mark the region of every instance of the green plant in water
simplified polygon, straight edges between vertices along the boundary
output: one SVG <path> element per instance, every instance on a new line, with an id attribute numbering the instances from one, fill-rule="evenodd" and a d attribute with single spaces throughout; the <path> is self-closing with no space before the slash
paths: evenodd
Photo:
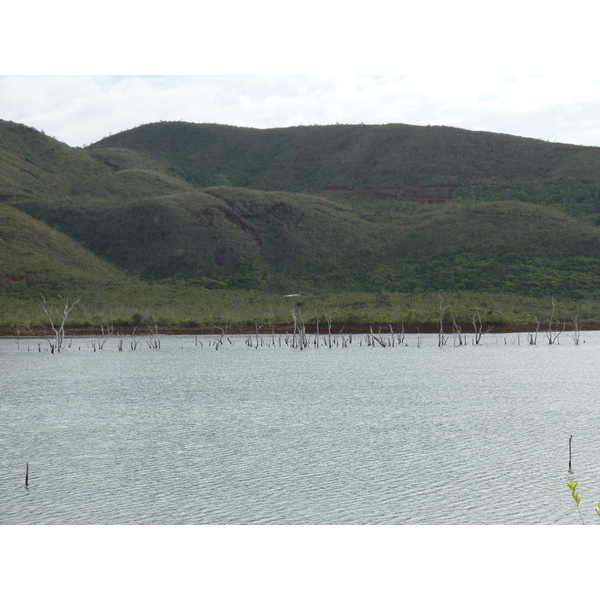
<path id="1" fill-rule="evenodd" d="M 582 524 L 585 524 L 581 513 L 580 504 L 581 500 L 579 495 L 577 492 L 578 483 L 574 482 L 574 480 L 570 480 L 567 484 L 571 491 L 571 495 L 575 502 L 576 507 L 580 517 Z M 599 501 L 595 508 L 596 513 L 600 518 L 600 503 Z"/>
<path id="2" fill-rule="evenodd" d="M 571 479 L 567 484 L 571 491 L 571 495 L 575 502 L 576 507 L 580 517 L 582 524 L 585 524 L 581 512 L 580 505 L 581 499 L 577 492 L 577 488 L 578 484 Z"/>

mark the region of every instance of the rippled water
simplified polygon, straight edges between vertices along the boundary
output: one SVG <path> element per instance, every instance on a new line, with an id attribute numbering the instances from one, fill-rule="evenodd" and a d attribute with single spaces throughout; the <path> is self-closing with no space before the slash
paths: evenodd
<path id="1" fill-rule="evenodd" d="M 110 339 L 102 351 L 92 351 L 91 339 L 76 339 L 66 351 L 52 355 L 34 340 L 0 340 L 0 524 L 547 524 L 580 522 L 565 482 L 572 478 L 579 482 L 585 521 L 597 520 L 593 508 L 600 498 L 600 442 L 596 431 L 600 415 L 600 333 L 586 333 L 578 346 L 563 333 L 559 345 L 550 345 L 540 336 L 537 346 L 526 345 L 526 336 L 486 335 L 481 345 L 437 347 L 437 336 L 407 336 L 403 347 L 367 347 L 364 336 L 356 336 L 348 347 L 294 349 L 282 344 L 249 348 L 242 337 L 232 337 L 215 351 L 214 337 L 161 337 L 161 348 L 118 352 L 116 339 Z M 568 473 L 568 438 L 573 434 L 573 473 Z M 29 487 L 24 487 L 25 465 L 29 462 Z"/>

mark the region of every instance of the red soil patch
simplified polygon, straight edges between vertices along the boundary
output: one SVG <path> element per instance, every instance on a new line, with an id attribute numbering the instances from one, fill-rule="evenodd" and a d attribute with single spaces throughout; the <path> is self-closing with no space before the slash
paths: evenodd
<path id="1" fill-rule="evenodd" d="M 375 333 L 389 334 L 389 324 L 373 325 L 342 325 L 333 323 L 332 334 L 346 333 L 359 334 L 369 334 L 371 330 Z M 491 327 L 490 333 L 518 333 L 535 331 L 537 325 L 533 323 L 491 324 L 484 324 L 483 329 L 484 333 Z M 212 327 L 204 328 L 159 328 L 159 335 L 221 335 L 223 330 Z M 404 325 L 404 333 L 439 333 L 439 324 L 434 323 Z M 103 332 L 98 328 L 70 328 L 66 327 L 66 336 L 73 337 L 100 336 Z M 293 334 L 293 325 L 289 325 L 267 326 L 259 326 L 259 333 L 265 335 L 272 334 Z M 18 329 L 0 328 L 0 337 L 21 338 L 32 337 L 28 329 L 20 329 L 20 334 L 16 334 Z M 226 335 L 256 335 L 255 327 L 227 329 Z M 33 329 L 34 337 L 51 337 L 55 334 L 49 329 Z M 580 330 L 589 331 L 600 330 L 600 323 L 586 323 L 580 325 Z M 461 324 L 462 334 L 474 334 L 472 323 Z M 133 328 L 115 328 L 114 334 L 131 335 Z M 153 335 L 155 334 L 146 330 L 137 329 L 136 336 Z M 315 325 L 306 325 L 306 333 L 313 335 L 316 331 Z M 451 334 L 452 330 L 451 324 L 444 324 L 444 333 Z M 321 325 L 319 331 L 321 335 L 327 334 L 327 326 Z M 399 324 L 393 324 L 394 333 L 400 333 Z M 574 327 L 566 325 L 565 331 L 572 331 Z M 545 330 L 543 325 L 538 331 L 542 336 Z"/>

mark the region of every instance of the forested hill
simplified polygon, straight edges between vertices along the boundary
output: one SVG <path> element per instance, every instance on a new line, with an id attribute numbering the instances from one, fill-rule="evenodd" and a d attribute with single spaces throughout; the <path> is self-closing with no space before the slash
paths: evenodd
<path id="1" fill-rule="evenodd" d="M 200 288 L 239 289 L 277 292 L 381 291 L 414 293 L 461 290 L 575 298 L 594 298 L 600 284 L 600 149 L 453 128 L 400 125 L 330 125 L 261 130 L 220 125 L 167 122 L 145 125 L 106 138 L 85 148 L 72 148 L 24 125 L 0 120 L 0 292 L 25 297 L 45 289 L 96 288 L 110 292 L 130 280 L 182 282 Z"/>
<path id="2" fill-rule="evenodd" d="M 143 126 L 108 137 L 90 147 L 90 151 L 123 148 L 137 151 L 160 161 L 167 169 L 199 187 L 229 185 L 256 189 L 314 193 L 344 192 L 353 195 L 425 202 L 441 202 L 466 190 L 472 195 L 482 187 L 518 191 L 523 184 L 528 189 L 534 183 L 551 186 L 569 179 L 600 181 L 600 149 L 596 148 L 554 143 L 502 134 L 475 132 L 449 127 L 402 125 L 352 125 L 306 126 L 264 130 L 209 124 L 161 123 Z"/>

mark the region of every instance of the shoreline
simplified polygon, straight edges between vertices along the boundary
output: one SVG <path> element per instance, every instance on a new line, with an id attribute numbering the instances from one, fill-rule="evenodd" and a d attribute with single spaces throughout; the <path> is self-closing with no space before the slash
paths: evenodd
<path id="1" fill-rule="evenodd" d="M 140 336 L 163 335 L 257 335 L 257 330 L 255 326 L 246 327 L 222 328 L 214 326 L 181 328 L 175 327 L 159 327 L 156 331 L 149 328 L 116 327 L 109 331 L 96 327 L 64 327 L 65 337 L 90 337 L 118 335 L 136 335 Z M 526 323 L 503 323 L 497 324 L 483 323 L 480 330 L 484 333 L 500 334 L 537 332 L 548 332 L 548 324 Z M 390 324 L 356 325 L 341 325 L 332 323 L 331 335 L 338 335 L 342 333 L 359 335 L 373 333 L 390 334 Z M 20 339 L 53 337 L 57 334 L 50 328 L 6 328 L 0 328 L 0 338 Z M 436 334 L 440 332 L 439 323 L 423 323 L 407 325 L 392 324 L 394 335 L 403 332 L 407 334 Z M 286 335 L 295 333 L 293 324 L 287 325 L 259 325 L 258 331 L 259 335 Z M 553 333 L 572 332 L 576 330 L 572 322 L 563 326 L 557 325 L 552 328 Z M 579 332 L 600 330 L 600 323 L 580 323 Z M 458 323 L 462 335 L 475 334 L 473 323 Z M 305 334 L 315 335 L 317 331 L 315 324 L 309 324 L 305 326 Z M 443 333 L 450 335 L 454 333 L 452 323 L 444 323 Z M 327 325 L 320 324 L 319 335 L 328 335 Z"/>

